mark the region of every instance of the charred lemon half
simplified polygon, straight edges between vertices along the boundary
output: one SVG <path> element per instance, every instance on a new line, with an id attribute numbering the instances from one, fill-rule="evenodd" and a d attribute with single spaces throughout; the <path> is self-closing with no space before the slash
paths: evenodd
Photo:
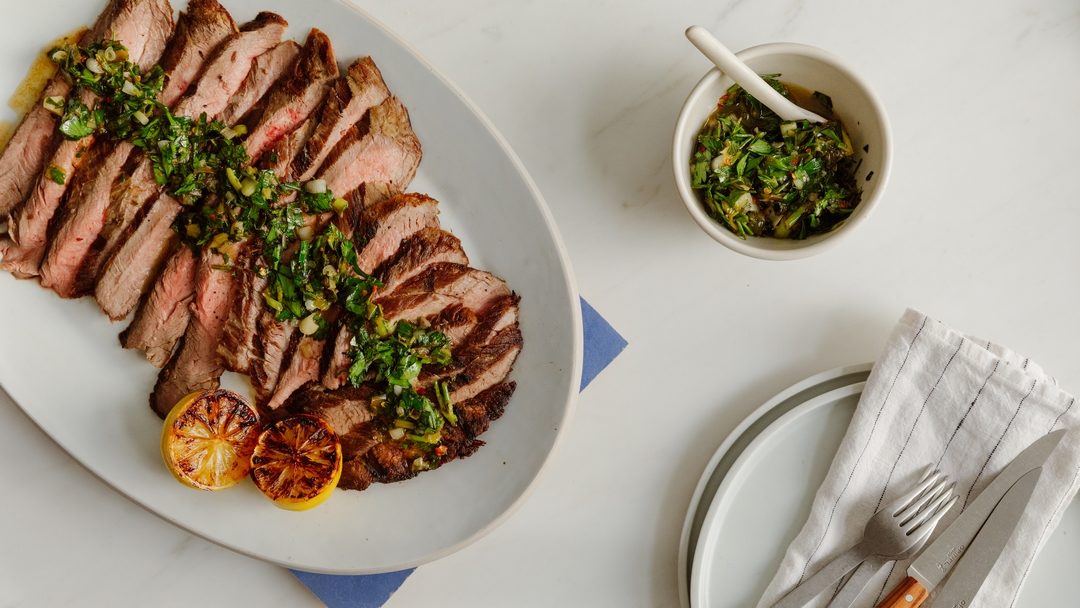
<path id="1" fill-rule="evenodd" d="M 319 417 L 308 415 L 294 415 L 274 422 L 259 435 L 251 461 L 251 476 L 256 486 L 279 507 L 290 510 L 304 510 L 317 506 L 328 498 L 340 479 L 342 468 L 341 442 L 328 423 Z"/>
<path id="2" fill-rule="evenodd" d="M 194 392 L 179 401 L 166 418 L 163 429 L 161 443 L 162 454 L 167 467 L 180 482 L 195 488 L 205 490 L 220 490 L 236 484 L 249 473 L 250 460 L 260 429 L 258 412 L 237 394 L 226 390 Z"/>

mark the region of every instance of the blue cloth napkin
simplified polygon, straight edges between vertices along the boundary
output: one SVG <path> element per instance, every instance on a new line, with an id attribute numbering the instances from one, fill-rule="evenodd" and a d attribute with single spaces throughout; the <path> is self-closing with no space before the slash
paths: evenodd
<path id="1" fill-rule="evenodd" d="M 378 608 L 384 604 L 414 570 L 410 569 L 402 571 L 373 575 L 345 576 L 318 574 L 292 570 L 293 574 L 330 608 Z M 584 351 L 581 384 L 582 390 L 621 353 L 627 345 L 626 340 L 585 300 L 581 299 L 584 341 Z"/>

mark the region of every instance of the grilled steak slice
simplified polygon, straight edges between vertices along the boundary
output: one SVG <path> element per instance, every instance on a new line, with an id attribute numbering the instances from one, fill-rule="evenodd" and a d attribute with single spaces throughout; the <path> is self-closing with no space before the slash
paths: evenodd
<path id="1" fill-rule="evenodd" d="M 162 57 L 161 66 L 169 76 L 161 96 L 162 103 L 171 107 L 185 94 L 201 72 L 213 51 L 238 30 L 229 13 L 215 0 L 190 0 L 186 12 L 181 14 L 175 33 Z M 85 254 L 76 280 L 79 291 L 90 291 L 100 275 L 102 266 L 128 236 L 146 202 L 158 189 L 149 163 L 140 152 L 134 152 L 129 158 L 118 179 L 103 178 L 112 184 L 104 223 L 90 248 Z"/>
<path id="2" fill-rule="evenodd" d="M 262 168 L 271 170 L 284 181 L 295 181 L 295 176 L 290 173 L 290 163 L 300 151 L 317 126 L 317 115 L 313 115 L 306 120 L 294 131 L 280 138 L 271 150 L 263 155 L 259 164 Z"/>
<path id="3" fill-rule="evenodd" d="M 270 12 L 260 12 L 255 19 L 241 26 L 240 31 L 226 39 L 207 63 L 202 74 L 191 93 L 179 102 L 175 109 L 175 115 L 197 117 L 204 112 L 212 119 L 224 111 L 233 95 L 240 87 L 251 68 L 254 59 L 278 45 L 288 24 L 281 16 Z"/>
<path id="4" fill-rule="evenodd" d="M 223 368 L 216 351 L 221 335 L 230 300 L 233 296 L 233 278 L 230 272 L 213 268 L 225 263 L 220 253 L 208 249 L 201 254 L 196 272 L 196 287 L 192 310 L 192 315 L 179 348 L 161 372 L 150 398 L 151 407 L 163 418 L 180 399 L 193 391 L 217 388 Z"/>
<path id="5" fill-rule="evenodd" d="M 317 382 L 319 378 L 322 355 L 325 349 L 325 340 L 317 339 L 294 332 L 292 338 L 294 342 L 288 350 L 277 382 L 272 392 L 265 403 L 265 407 L 271 410 L 276 410 L 284 403 L 295 390 L 310 382 Z"/>
<path id="6" fill-rule="evenodd" d="M 62 139 L 44 164 L 43 170 L 23 207 L 15 212 L 9 221 L 9 242 L 2 246 L 4 258 L 0 265 L 22 279 L 37 276 L 47 243 L 47 233 L 49 224 L 61 203 L 67 186 L 82 164 L 84 153 L 95 141 L 92 135 L 76 141 Z M 145 68 L 156 63 L 173 28 L 172 9 L 167 0 L 116 0 L 108 9 L 113 12 L 106 25 L 99 22 L 103 34 L 118 40 L 128 48 L 130 59 Z M 96 104 L 96 95 L 85 89 L 78 93 L 79 100 L 89 108 Z M 53 181 L 56 173 L 63 178 Z"/>
<path id="7" fill-rule="evenodd" d="M 177 237 L 171 225 L 183 207 L 169 196 L 162 196 L 141 220 L 135 230 L 106 267 L 95 290 L 95 297 L 101 309 L 113 320 L 124 319 L 138 303 L 141 296 L 148 288 L 165 259 L 170 244 Z"/>
<path id="8" fill-rule="evenodd" d="M 267 104 L 257 125 L 248 136 L 244 144 L 251 159 L 256 160 L 284 135 L 291 132 L 316 109 L 326 96 L 330 81 L 338 76 L 338 68 L 331 43 L 324 33 L 317 29 L 312 29 L 290 73 L 280 79 L 269 94 Z"/>
<path id="9" fill-rule="evenodd" d="M 454 408 L 459 420 L 459 425 L 468 437 L 475 438 L 486 432 L 491 422 L 501 417 L 510 399 L 516 388 L 516 383 L 512 381 L 497 384 L 483 391 L 471 398 L 455 404 Z"/>
<path id="10" fill-rule="evenodd" d="M 237 289 L 223 333 L 222 342 L 218 349 L 226 368 L 231 371 L 249 374 L 254 352 L 254 337 L 258 321 L 258 316 L 263 307 L 264 300 L 262 295 L 268 283 L 268 278 L 257 273 L 254 266 L 259 252 L 257 247 L 249 247 L 249 254 L 243 259 L 236 260 L 237 274 Z"/>
<path id="11" fill-rule="evenodd" d="M 451 305 L 444 309 L 431 320 L 431 327 L 447 336 L 451 344 L 459 344 L 475 329 L 479 320 L 475 311 L 459 305 Z"/>
<path id="12" fill-rule="evenodd" d="M 387 321 L 408 320 L 431 317 L 452 304 L 458 304 L 474 310 L 484 310 L 495 298 L 510 295 L 510 290 L 502 280 L 492 274 L 458 264 L 441 263 L 432 265 L 390 293 L 377 298 Z"/>
<path id="13" fill-rule="evenodd" d="M 240 123 L 244 116 L 248 114 L 264 96 L 272 85 L 291 69 L 300 51 L 300 45 L 291 40 L 286 40 L 270 50 L 255 58 L 251 68 L 239 90 L 231 98 L 228 105 L 219 118 L 225 124 L 231 126 Z"/>
<path id="14" fill-rule="evenodd" d="M 112 258 L 104 267 L 95 290 L 95 296 L 102 309 L 113 319 L 123 318 L 135 307 L 143 293 L 149 289 L 156 270 L 168 250 L 171 233 L 157 228 L 161 225 L 155 220 L 168 216 L 170 224 L 180 210 L 180 204 L 167 194 L 162 193 L 149 207 L 143 220 L 129 239 L 117 249 Z M 242 87 L 242 73 L 237 79 L 236 69 L 229 66 L 224 60 L 232 55 L 218 55 L 208 66 L 194 93 L 180 102 L 177 114 L 187 105 L 217 111 L 235 90 L 230 86 Z M 240 33 L 224 43 L 224 48 L 229 49 L 233 42 L 246 36 L 252 41 L 244 47 L 250 54 L 268 44 L 276 44 L 284 29 L 284 20 L 271 13 L 261 13 L 254 22 L 243 27 Z M 212 87 L 207 87 L 208 79 L 216 76 L 220 80 L 211 80 Z M 212 95 L 204 93 L 208 88 L 218 94 Z M 260 86 L 260 82 L 256 79 L 249 86 Z M 253 62 L 248 60 L 249 69 Z"/>
<path id="15" fill-rule="evenodd" d="M 151 364 L 159 368 L 163 367 L 171 357 L 176 344 L 184 333 L 190 318 L 190 304 L 194 296 L 196 261 L 194 253 L 185 245 L 179 245 L 178 250 L 169 260 L 148 297 L 148 303 L 140 307 L 132 323 L 119 337 L 123 348 L 143 350 Z"/>
<path id="16" fill-rule="evenodd" d="M 411 278 L 431 264 L 443 262 L 468 265 L 469 260 L 461 246 L 460 240 L 452 234 L 431 225 L 420 230 L 403 241 L 394 256 L 384 263 L 377 274 L 383 284 L 381 289 L 385 293 L 390 293 L 399 285 Z"/>
<path id="17" fill-rule="evenodd" d="M 0 218 L 5 218 L 27 199 L 43 169 L 48 155 L 53 151 L 60 138 L 57 131 L 58 118 L 43 107 L 42 100 L 54 96 L 67 97 L 73 87 L 63 74 L 57 72 L 47 83 L 38 100 L 23 118 L 0 156 Z M 114 22 L 121 21 L 124 13 L 133 10 L 132 2 L 124 0 L 113 0 L 99 16 L 93 28 L 81 36 L 80 43 L 86 44 L 109 34 Z M 143 48 L 149 54 L 160 53 L 160 48 L 155 48 L 155 32 L 148 30 Z M 171 28 L 171 10 L 165 2 L 145 8 L 165 8 L 169 14 L 168 24 Z"/>
<path id="18" fill-rule="evenodd" d="M 452 343 L 458 345 L 454 352 L 467 352 L 490 341 L 498 332 L 518 323 L 520 297 L 512 292 L 512 294 L 495 298 L 480 314 L 477 323 L 462 339 Z M 462 355 L 461 359 L 467 358 Z"/>
<path id="19" fill-rule="evenodd" d="M 120 173 L 134 146 L 128 142 L 122 141 L 114 144 L 110 142 L 99 142 L 90 149 L 83 169 L 76 174 L 71 183 L 66 206 L 57 215 L 54 231 L 41 266 L 41 286 L 54 290 L 59 295 L 66 298 L 84 295 L 88 287 L 78 283 L 79 270 L 87 253 L 104 224 L 112 183 Z"/>
<path id="20" fill-rule="evenodd" d="M 316 118 L 314 130 L 292 162 L 291 173 L 301 180 L 309 180 L 321 166 L 329 153 L 351 126 L 360 121 L 369 109 L 380 104 L 388 98 L 389 92 L 378 68 L 369 56 L 355 60 L 349 67 L 344 77 L 337 79 L 325 103 L 321 106 Z"/>
<path id="21" fill-rule="evenodd" d="M 358 245 L 357 263 L 363 271 L 370 274 L 384 262 L 397 252 L 403 240 L 424 229 L 437 229 L 439 224 L 437 201 L 425 195 L 415 194 L 403 194 L 391 198 L 361 212 L 360 230 L 353 236 Z"/>
<path id="22" fill-rule="evenodd" d="M 363 125 L 351 127 L 329 154 L 319 177 L 325 180 L 329 189 L 335 192 L 348 193 L 366 183 L 382 183 L 394 188 L 396 192 L 403 191 L 414 176 L 421 159 L 420 143 L 412 129 L 407 110 L 396 97 L 389 97 L 379 105 L 371 108 Z"/>
<path id="23" fill-rule="evenodd" d="M 372 419 L 372 413 L 369 408 L 371 398 L 375 391 L 369 386 L 349 387 L 334 391 L 329 391 L 317 383 L 308 383 L 293 393 L 286 402 L 284 409 L 291 413 L 305 413 L 317 415 L 325 419 L 340 437 L 357 430 L 362 424 Z"/>
<path id="24" fill-rule="evenodd" d="M 451 377 L 450 384 L 450 397 L 453 403 L 457 403 L 471 398 L 504 380 L 509 374 L 523 344 L 522 336 L 518 325 L 514 324 L 499 331 L 483 344 L 474 344 L 464 353 L 455 353 L 455 357 L 461 357 L 458 363 L 459 367 Z"/>

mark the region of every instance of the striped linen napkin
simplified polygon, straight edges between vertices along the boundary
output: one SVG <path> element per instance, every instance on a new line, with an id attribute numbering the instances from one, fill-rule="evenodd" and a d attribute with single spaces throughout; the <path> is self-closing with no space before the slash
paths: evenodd
<path id="1" fill-rule="evenodd" d="M 865 524 L 875 511 L 911 486 L 926 464 L 935 464 L 957 482 L 959 501 L 938 527 L 939 533 L 1021 450 L 1040 437 L 1058 428 L 1076 429 L 1080 412 L 1073 398 L 1031 360 L 990 342 L 968 338 L 920 312 L 909 310 L 902 317 L 870 375 L 855 414 L 824 481 L 816 494 L 808 521 L 788 549 L 779 569 L 758 605 L 768 607 L 835 556 L 859 540 Z M 1080 439 L 1071 430 L 1045 465 L 1041 479 L 1017 529 L 972 606 L 1001 608 L 1013 606 L 1036 556 L 1077 491 L 1080 474 Z M 880 571 L 854 606 L 860 608 L 875 606 L 906 576 L 907 562 L 898 562 Z M 810 606 L 825 606 L 828 601 L 828 590 Z"/>

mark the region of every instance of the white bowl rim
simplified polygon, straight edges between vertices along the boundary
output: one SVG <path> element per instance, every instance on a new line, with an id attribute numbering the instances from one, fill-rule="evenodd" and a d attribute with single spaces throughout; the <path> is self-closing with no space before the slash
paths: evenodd
<path id="1" fill-rule="evenodd" d="M 883 103 L 866 80 L 861 77 L 846 63 L 834 54 L 813 46 L 799 43 L 778 42 L 761 44 L 739 51 L 736 55 L 744 61 L 767 55 L 786 53 L 803 55 L 829 65 L 841 73 L 864 92 L 879 120 L 882 141 L 881 163 L 876 175 L 878 182 L 871 196 L 859 202 L 859 211 L 835 230 L 801 242 L 798 246 L 787 249 L 768 249 L 754 244 L 755 239 L 769 237 L 753 237 L 743 240 L 725 228 L 707 214 L 699 198 L 690 185 L 688 166 L 689 159 L 684 150 L 688 128 L 695 133 L 700 129 L 697 118 L 692 118 L 689 111 L 694 102 L 716 81 L 727 76 L 718 68 L 713 67 L 697 83 L 684 102 L 675 127 L 672 150 L 673 170 L 678 191 L 685 206 L 693 219 L 710 237 L 732 250 L 757 259 L 780 261 L 805 258 L 832 248 L 844 237 L 866 221 L 887 188 L 892 160 L 892 145 L 891 128 Z"/>

